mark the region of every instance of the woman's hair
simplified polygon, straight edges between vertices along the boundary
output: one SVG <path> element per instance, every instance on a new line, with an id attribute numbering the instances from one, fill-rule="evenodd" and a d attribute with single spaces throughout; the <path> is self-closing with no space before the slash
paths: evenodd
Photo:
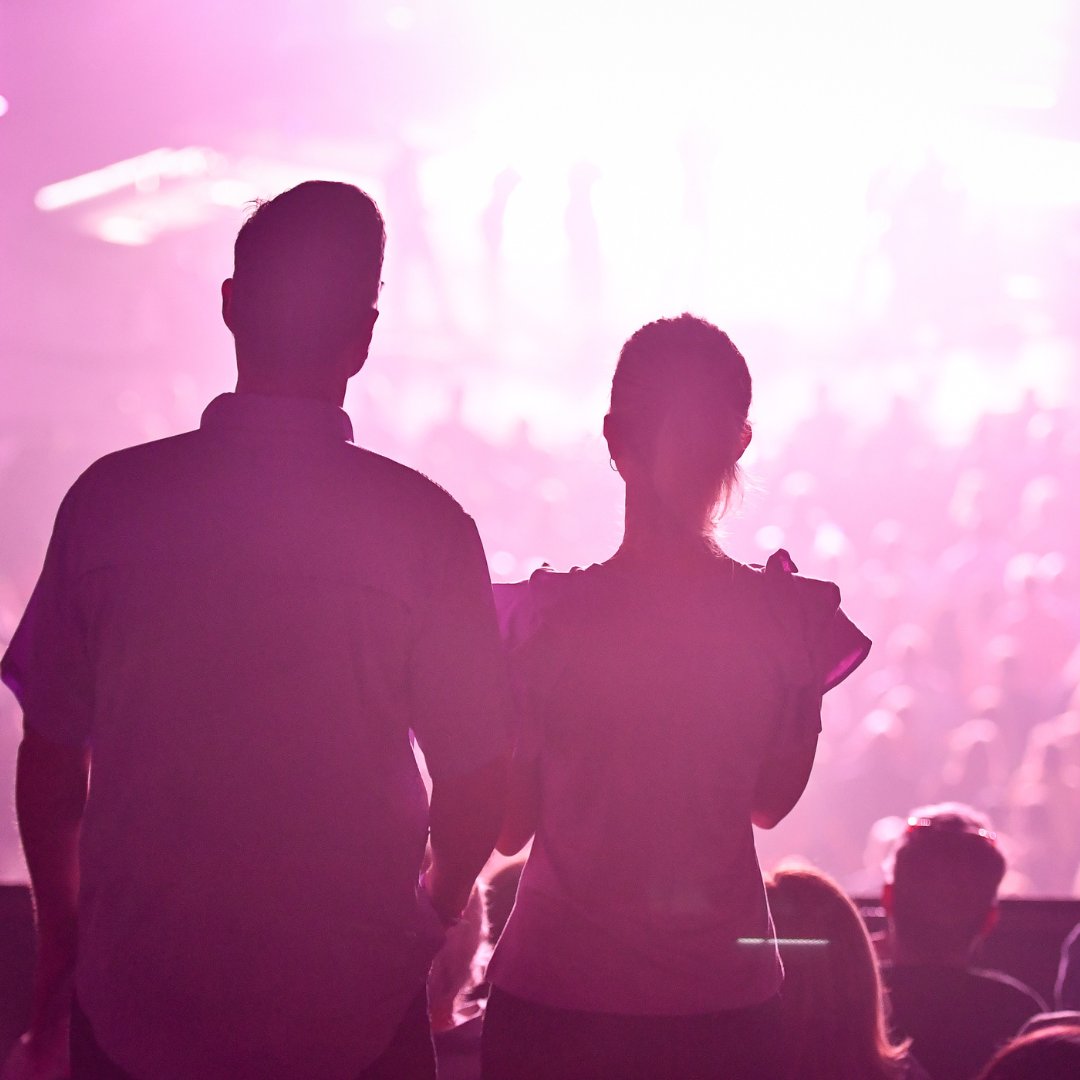
<path id="1" fill-rule="evenodd" d="M 1014 1039 L 999 1050 L 979 1075 L 978 1080 L 1072 1080 L 1080 1075 L 1080 1024 L 1063 1023 L 1037 1029 Z"/>
<path id="2" fill-rule="evenodd" d="M 781 993 L 788 1080 L 891 1080 L 903 1074 L 908 1044 L 895 1045 L 888 1037 L 879 970 L 867 930 L 855 906 L 831 878 L 812 868 L 777 871 L 767 882 L 767 892 L 785 972 Z"/>
<path id="3" fill-rule="evenodd" d="M 661 319 L 643 326 L 623 345 L 612 383 L 610 420 L 617 425 L 624 446 L 651 475 L 658 495 L 670 506 L 700 515 L 707 532 L 726 508 L 738 486 L 739 472 L 737 462 L 751 434 L 747 418 L 752 396 L 752 382 L 745 360 L 726 333 L 703 319 L 685 313 L 676 318 Z"/>

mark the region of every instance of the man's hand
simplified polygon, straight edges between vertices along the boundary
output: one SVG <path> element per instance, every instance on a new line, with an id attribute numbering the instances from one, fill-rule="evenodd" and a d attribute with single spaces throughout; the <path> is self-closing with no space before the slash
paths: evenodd
<path id="1" fill-rule="evenodd" d="M 61 1080 L 70 1074 L 69 1047 L 69 1027 L 73 993 L 73 978 L 77 949 L 74 927 L 48 929 L 39 925 L 37 957 L 32 988 L 30 1027 L 12 1050 L 0 1074 L 0 1080 Z"/>
<path id="2" fill-rule="evenodd" d="M 441 921 L 448 927 L 458 920 L 467 903 L 476 877 L 492 852 L 504 813 L 507 764 L 505 756 L 499 756 L 480 767 L 463 774 L 433 779 L 430 818 L 431 861 L 424 875 L 423 884 Z"/>
<path id="3" fill-rule="evenodd" d="M 428 896 L 434 910 L 444 928 L 448 929 L 457 924 L 468 901 L 472 885 L 462 893 L 461 883 L 453 882 L 448 885 L 444 884 L 445 879 L 432 864 L 421 876 L 421 886 Z"/>
<path id="4" fill-rule="evenodd" d="M 55 742 L 38 735 L 28 726 L 19 749 L 16 780 L 16 803 L 20 830 L 35 902 L 38 946 L 31 1005 L 31 1027 L 20 1043 L 26 1062 L 38 1070 L 27 1075 L 44 1077 L 66 1064 L 67 1031 L 77 950 L 78 848 L 79 833 L 88 787 L 90 757 L 88 749 Z"/>
<path id="5" fill-rule="evenodd" d="M 68 1025 L 65 1021 L 62 1030 L 57 1030 L 46 1046 L 41 1040 L 27 1033 L 14 1045 L 0 1072 L 0 1080 L 66 1080 L 70 1075 L 70 1056 L 68 1046 Z"/>

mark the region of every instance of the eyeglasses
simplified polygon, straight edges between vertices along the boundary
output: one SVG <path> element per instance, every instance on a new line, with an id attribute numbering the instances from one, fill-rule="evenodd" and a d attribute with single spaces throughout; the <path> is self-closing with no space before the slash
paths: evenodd
<path id="1" fill-rule="evenodd" d="M 907 819 L 907 827 L 906 831 L 909 835 L 921 829 L 930 829 L 940 833 L 959 836 L 966 836 L 979 837 L 996 846 L 997 840 L 997 833 L 981 827 L 977 828 L 968 823 L 954 817 L 936 818 L 912 816 Z"/>

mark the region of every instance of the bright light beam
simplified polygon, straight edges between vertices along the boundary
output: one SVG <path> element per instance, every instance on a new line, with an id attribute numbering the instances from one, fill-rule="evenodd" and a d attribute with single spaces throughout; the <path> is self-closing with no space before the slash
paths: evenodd
<path id="1" fill-rule="evenodd" d="M 210 169 L 210 152 L 200 147 L 188 147 L 183 149 L 161 148 L 64 180 L 42 187 L 35 196 L 35 206 L 42 211 L 55 211 L 133 186 L 159 179 L 203 175 Z"/>

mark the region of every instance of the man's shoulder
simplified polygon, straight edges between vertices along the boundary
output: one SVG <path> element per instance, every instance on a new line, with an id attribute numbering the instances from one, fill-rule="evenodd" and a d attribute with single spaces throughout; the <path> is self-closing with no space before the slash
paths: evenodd
<path id="1" fill-rule="evenodd" d="M 346 444 L 349 463 L 359 476 L 363 476 L 368 482 L 386 490 L 403 509 L 410 508 L 430 514 L 443 514 L 451 517 L 466 516 L 466 513 L 458 501 L 444 488 L 425 474 L 396 460 L 352 444 Z"/>
<path id="2" fill-rule="evenodd" d="M 968 974 L 974 986 L 978 987 L 978 992 L 988 997 L 1001 1002 L 1014 1005 L 1021 1011 L 1031 1007 L 1036 1011 L 1045 1011 L 1046 1005 L 1034 990 L 1018 979 L 999 970 L 970 968 Z"/>
<path id="3" fill-rule="evenodd" d="M 186 458 L 196 447 L 197 430 L 122 448 L 100 457 L 86 468 L 71 487 L 69 494 L 76 496 L 92 493 L 101 488 L 120 482 L 145 480 L 159 470 L 167 468 L 169 464 Z"/>
<path id="4" fill-rule="evenodd" d="M 74 483 L 73 490 L 92 490 L 96 487 L 127 479 L 139 479 L 180 466 L 186 466 L 195 458 L 202 456 L 220 456 L 222 451 L 211 443 L 199 428 L 179 434 L 127 447 L 107 454 L 93 462 Z M 340 448 L 346 477 L 387 489 L 405 505 L 453 516 L 466 514 L 457 500 L 439 484 L 422 473 L 402 463 L 352 443 L 343 442 Z"/>
<path id="5" fill-rule="evenodd" d="M 1029 1010 L 1028 1015 L 1042 1010 L 1045 1006 L 1035 991 L 1019 980 L 1001 971 L 940 965 L 885 965 L 882 969 L 883 980 L 893 995 L 911 993 L 920 1001 L 943 998 L 978 1004 L 985 1007 L 1012 1007 L 1019 1013 Z"/>

